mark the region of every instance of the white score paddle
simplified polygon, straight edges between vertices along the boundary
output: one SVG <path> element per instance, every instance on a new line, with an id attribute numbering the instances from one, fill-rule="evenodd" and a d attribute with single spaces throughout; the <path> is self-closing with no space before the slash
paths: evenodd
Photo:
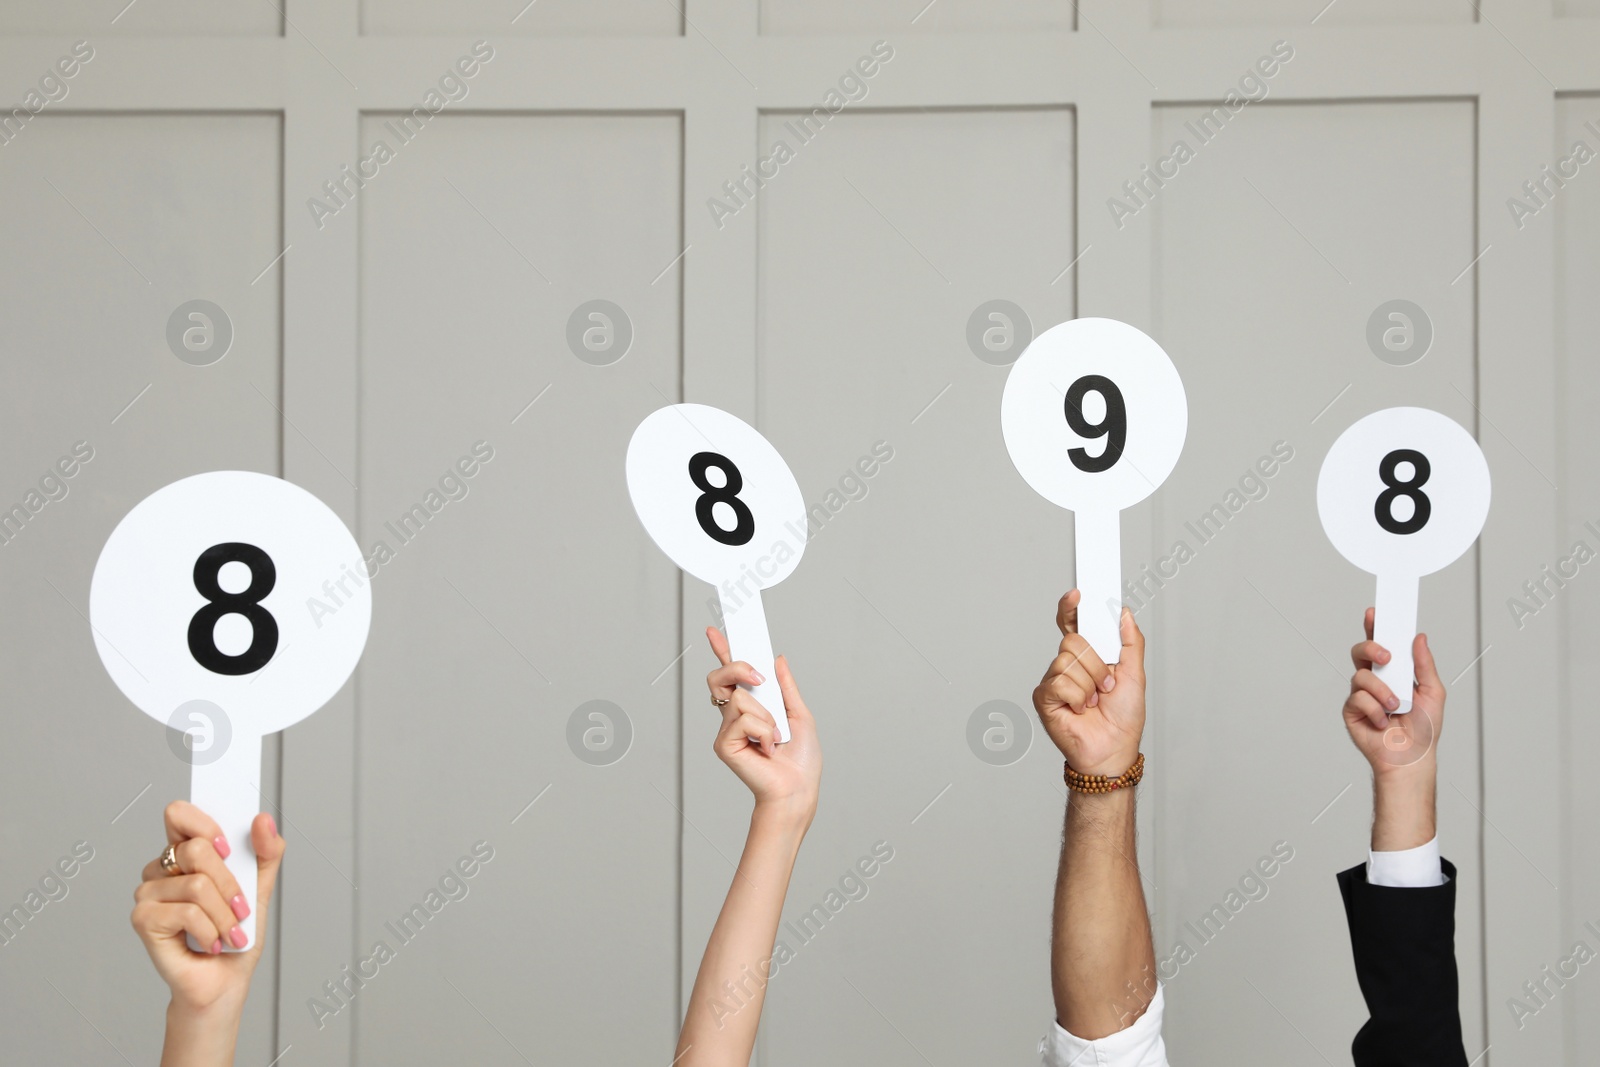
<path id="1" fill-rule="evenodd" d="M 651 538 L 681 569 L 717 588 L 732 658 L 750 663 L 766 680 L 752 692 L 777 723 L 779 742 L 788 742 L 790 736 L 760 592 L 785 579 L 797 566 L 805 545 L 808 519 L 799 486 L 781 455 L 757 430 L 725 411 L 700 404 L 676 404 L 656 410 L 640 423 L 630 440 L 625 463 L 629 494 L 638 517 Z"/>
<path id="2" fill-rule="evenodd" d="M 1360 569 L 1376 575 L 1374 640 L 1390 652 L 1391 660 L 1373 669 L 1400 701 L 1398 713 L 1408 713 L 1413 707 L 1414 671 L 1412 649 L 1417 629 L 1420 578 L 1454 562 L 1476 541 L 1488 514 L 1491 492 L 1490 472 L 1478 443 L 1462 426 L 1436 411 L 1414 407 L 1395 407 L 1369 414 L 1346 429 L 1332 445 L 1322 465 L 1317 486 L 1318 511 L 1327 536 L 1339 553 Z"/>
<path id="3" fill-rule="evenodd" d="M 1187 400 L 1181 380 L 1169 357 L 1155 341 L 1133 326 L 1107 318 L 1080 318 L 1051 327 L 1033 340 L 1009 372 L 1002 398 L 1001 423 L 1008 454 L 1025 481 L 1044 498 L 1074 513 L 1076 583 L 1081 592 L 1078 630 L 1107 665 L 1119 662 L 1121 606 L 1120 511 L 1144 499 L 1164 482 L 1178 461 L 1187 433 Z"/>
<path id="4" fill-rule="evenodd" d="M 191 768 L 190 800 L 219 823 L 231 850 L 225 860 L 252 911 L 241 925 L 250 946 L 255 943 L 258 868 L 249 829 L 265 798 L 260 788 L 262 736 L 285 729 L 320 708 L 343 686 L 361 656 L 370 626 L 371 592 L 359 547 L 339 517 L 311 493 L 279 478 L 253 472 L 219 471 L 184 478 L 156 491 L 131 509 L 111 533 L 95 567 L 90 592 L 90 622 L 98 654 L 114 682 L 140 710 L 184 734 L 179 752 Z"/>

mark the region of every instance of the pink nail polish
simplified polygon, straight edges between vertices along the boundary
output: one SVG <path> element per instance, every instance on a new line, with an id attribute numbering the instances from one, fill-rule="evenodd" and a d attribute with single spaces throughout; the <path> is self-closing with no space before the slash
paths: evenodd
<path id="1" fill-rule="evenodd" d="M 759 686 L 765 683 L 765 677 L 758 671 L 752 670 L 751 674 L 755 684 Z"/>
<path id="2" fill-rule="evenodd" d="M 242 929 L 236 926 L 229 933 L 229 939 L 232 945 L 236 948 L 244 948 L 248 940 Z"/>
<path id="3" fill-rule="evenodd" d="M 232 898 L 229 903 L 237 919 L 242 920 L 248 917 L 250 910 L 242 894 L 239 894 Z"/>
<path id="4" fill-rule="evenodd" d="M 219 937 L 208 950 L 209 954 L 220 954 L 222 950 L 222 942 Z"/>
<path id="5" fill-rule="evenodd" d="M 213 839 L 214 846 L 219 855 L 225 860 L 231 853 L 231 848 L 224 836 L 220 835 Z"/>

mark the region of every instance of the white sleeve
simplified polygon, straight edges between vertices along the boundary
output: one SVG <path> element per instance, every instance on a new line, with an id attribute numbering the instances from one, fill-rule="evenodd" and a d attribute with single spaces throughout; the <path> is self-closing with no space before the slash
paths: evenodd
<path id="1" fill-rule="evenodd" d="M 1072 1035 L 1058 1024 L 1053 1025 L 1051 1034 L 1042 1041 L 1040 1046 L 1043 1067 L 1169 1067 L 1161 1032 L 1164 998 L 1160 986 L 1145 1013 L 1131 1027 L 1093 1042 Z"/>
<path id="2" fill-rule="evenodd" d="M 1437 835 L 1433 840 L 1416 848 L 1390 852 L 1370 851 L 1367 871 L 1367 880 L 1369 885 L 1402 888 L 1436 887 L 1445 884 Z"/>

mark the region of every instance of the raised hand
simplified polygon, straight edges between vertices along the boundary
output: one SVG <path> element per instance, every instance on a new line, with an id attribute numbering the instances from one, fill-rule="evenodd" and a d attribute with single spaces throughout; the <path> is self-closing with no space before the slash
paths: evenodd
<path id="1" fill-rule="evenodd" d="M 1412 647 L 1416 682 L 1411 713 L 1403 715 L 1390 714 L 1400 706 L 1396 696 L 1371 668 L 1389 661 L 1391 653 L 1373 640 L 1374 608 L 1367 608 L 1364 620 L 1366 639 L 1352 647 L 1351 656 L 1355 671 L 1343 710 L 1344 721 L 1353 741 L 1372 766 L 1375 774 L 1382 775 L 1426 761 L 1436 760 L 1436 744 L 1442 728 L 1446 693 L 1425 635 L 1418 633 Z"/>
<path id="2" fill-rule="evenodd" d="M 179 873 L 170 873 L 155 859 L 144 867 L 131 920 L 160 976 L 170 986 L 174 1008 L 204 1013 L 218 1006 L 241 1011 L 250 981 L 265 944 L 266 914 L 286 844 L 270 815 L 258 814 L 252 826 L 252 839 L 259 867 L 257 901 L 245 901 L 217 846 L 228 847 L 219 827 L 206 813 L 186 801 L 174 801 L 163 812 L 168 842 L 174 846 Z M 236 923 L 253 911 L 258 915 L 256 944 L 246 952 L 223 952 L 223 945 L 243 936 Z M 186 934 L 208 950 L 197 953 L 188 947 Z"/>
<path id="3" fill-rule="evenodd" d="M 1058 654 L 1033 694 L 1034 705 L 1046 730 L 1073 770 L 1083 774 L 1121 775 L 1136 761 L 1145 718 L 1144 638 L 1130 611 L 1124 607 L 1120 621 L 1122 648 L 1119 663 L 1109 668 L 1076 629 L 1080 592 L 1074 588 L 1060 599 L 1056 622 L 1063 636 Z"/>
<path id="4" fill-rule="evenodd" d="M 728 701 L 719 707 L 724 720 L 713 745 L 717 754 L 751 790 L 758 804 L 780 808 L 796 813 L 814 813 L 817 804 L 821 771 L 821 755 L 814 719 L 800 695 L 784 656 L 778 656 L 775 666 L 792 739 L 783 745 L 777 742 L 777 725 L 772 715 L 740 683 L 757 686 L 764 680 L 748 663 L 732 661 L 727 638 L 716 628 L 707 628 L 707 638 L 721 665 L 706 677 L 712 699 Z"/>
<path id="5" fill-rule="evenodd" d="M 784 657 L 778 657 L 775 664 L 792 740 L 779 745 L 775 719 L 740 683 L 759 686 L 763 680 L 748 663 L 732 661 L 726 637 L 713 627 L 706 634 L 720 665 L 707 676 L 708 687 L 724 718 L 715 740 L 715 751 L 756 796 L 749 831 L 727 898 L 707 942 L 672 1062 L 680 1067 L 743 1067 L 751 1062 L 782 906 L 799 849 L 816 810 L 821 774 L 821 755 L 813 717 L 802 699 Z M 730 1006 L 728 990 L 741 990 Z"/>

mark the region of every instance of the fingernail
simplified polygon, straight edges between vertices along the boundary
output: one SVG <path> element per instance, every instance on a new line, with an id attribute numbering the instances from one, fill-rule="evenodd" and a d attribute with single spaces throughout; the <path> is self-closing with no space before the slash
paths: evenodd
<path id="1" fill-rule="evenodd" d="M 229 940 L 235 948 L 244 948 L 248 940 L 241 927 L 235 926 L 229 933 Z"/>
<path id="2" fill-rule="evenodd" d="M 208 950 L 209 954 L 219 954 L 222 950 L 222 942 L 219 937 Z"/>
<path id="3" fill-rule="evenodd" d="M 278 836 L 278 832 L 274 818 L 269 813 L 267 825 L 269 832 L 272 836 Z"/>
<path id="4" fill-rule="evenodd" d="M 1088 707 L 1094 707 L 1098 705 L 1100 695 L 1098 691 L 1093 691 L 1085 705 Z"/>
<path id="5" fill-rule="evenodd" d="M 1387 702 L 1388 707 L 1392 710 L 1398 708 L 1400 702 L 1395 696 L 1390 696 Z"/>
<path id="6" fill-rule="evenodd" d="M 765 677 L 758 671 L 752 669 L 751 674 L 755 684 L 759 686 L 765 683 Z"/>
<path id="7" fill-rule="evenodd" d="M 1102 685 L 1105 692 L 1109 693 L 1115 687 L 1115 676 L 1109 673 L 1104 679 Z"/>
<path id="8" fill-rule="evenodd" d="M 219 855 L 225 859 L 230 855 L 231 849 L 225 837 L 220 835 L 213 839 L 213 843 Z"/>
<path id="9" fill-rule="evenodd" d="M 250 913 L 250 908 L 241 893 L 232 898 L 229 903 L 236 917 L 240 920 L 247 918 Z"/>

